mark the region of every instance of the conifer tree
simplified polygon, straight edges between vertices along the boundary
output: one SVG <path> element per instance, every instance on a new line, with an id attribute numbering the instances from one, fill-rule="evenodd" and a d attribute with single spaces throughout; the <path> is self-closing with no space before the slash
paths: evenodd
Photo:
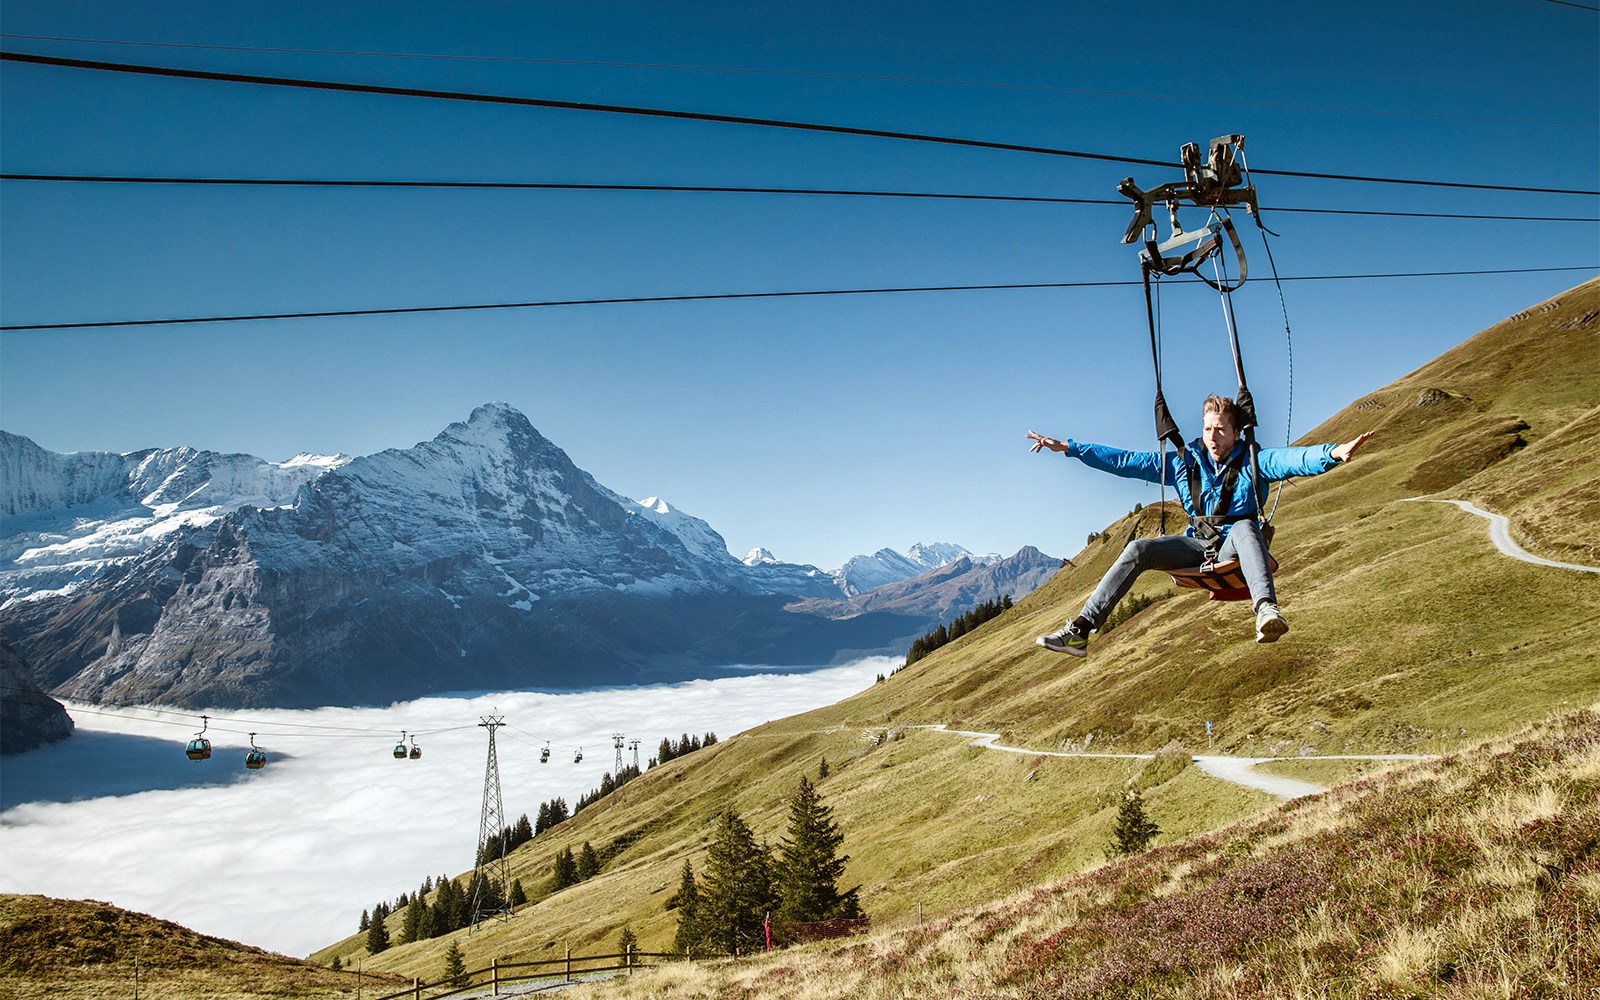
<path id="1" fill-rule="evenodd" d="M 366 940 L 366 948 L 369 954 L 375 955 L 387 949 L 390 944 L 390 938 L 384 921 L 381 916 L 375 915 L 371 921 L 367 931 Z"/>
<path id="2" fill-rule="evenodd" d="M 330 968 L 334 971 L 339 971 L 342 967 L 341 956 L 335 955 L 330 963 Z"/>
<path id="3" fill-rule="evenodd" d="M 532 840 L 534 834 L 527 813 L 522 813 L 514 829 L 512 840 L 512 846 L 520 846 Z"/>
<path id="4" fill-rule="evenodd" d="M 819 781 L 828 777 L 830 773 L 830 767 L 825 756 L 821 758 L 818 769 L 818 777 Z"/>
<path id="5" fill-rule="evenodd" d="M 576 872 L 578 881 L 583 881 L 591 878 L 600 873 L 600 862 L 595 851 L 589 842 L 585 840 L 578 856 Z"/>
<path id="6" fill-rule="evenodd" d="M 776 863 L 777 891 L 782 900 L 778 913 L 784 919 L 792 921 L 812 921 L 844 917 L 859 917 L 858 887 L 840 894 L 837 883 L 850 857 L 837 853 L 845 838 L 832 818 L 832 807 L 822 804 L 814 786 L 802 775 L 798 789 L 791 798 L 787 833 L 781 842 Z"/>
<path id="7" fill-rule="evenodd" d="M 763 922 L 765 915 L 776 907 L 777 900 L 772 884 L 771 859 L 764 847 L 756 842 L 750 829 L 731 809 L 721 814 L 708 853 L 704 878 L 697 903 L 696 920 L 707 944 L 715 950 L 731 954 L 752 952 L 764 941 Z"/>
<path id="8" fill-rule="evenodd" d="M 685 859 L 677 892 L 667 900 L 666 910 L 678 909 L 678 921 L 673 946 L 675 951 L 688 953 L 701 947 L 703 936 L 698 918 L 699 895 L 691 862 Z"/>
<path id="9" fill-rule="evenodd" d="M 444 977 L 450 984 L 460 986 L 466 983 L 464 956 L 456 941 L 452 941 L 445 953 L 444 958 L 445 964 Z"/>
<path id="10" fill-rule="evenodd" d="M 626 957 L 633 950 L 637 950 L 637 938 L 630 925 L 624 925 L 619 935 L 618 944 L 618 953 Z"/>
<path id="11" fill-rule="evenodd" d="M 1119 809 L 1113 832 L 1113 839 L 1107 850 L 1107 855 L 1112 858 L 1128 856 L 1142 852 L 1159 832 L 1159 826 L 1149 818 L 1144 808 L 1141 794 L 1136 790 L 1130 790 L 1126 795 Z"/>
<path id="12" fill-rule="evenodd" d="M 550 891 L 555 892 L 575 884 L 579 881 L 577 866 L 570 848 L 564 848 L 553 858 L 553 872 Z"/>
<path id="13" fill-rule="evenodd" d="M 360 919 L 358 933 L 365 933 L 368 929 L 370 925 L 370 919 L 368 910 L 363 909 Z"/>
<path id="14" fill-rule="evenodd" d="M 423 918 L 427 908 L 426 904 L 419 897 L 406 906 L 400 938 L 400 943 L 409 943 L 423 939 Z"/>

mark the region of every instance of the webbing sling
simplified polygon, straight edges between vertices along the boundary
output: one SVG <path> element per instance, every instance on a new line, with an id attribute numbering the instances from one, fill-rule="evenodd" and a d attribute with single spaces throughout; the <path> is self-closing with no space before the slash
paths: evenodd
<path id="1" fill-rule="evenodd" d="M 1218 501 L 1209 515 L 1194 514 L 1189 517 L 1189 526 L 1195 531 L 1195 537 L 1205 544 L 1206 550 L 1202 569 L 1208 571 L 1215 561 L 1224 537 L 1219 528 L 1239 522 L 1257 520 L 1259 509 L 1259 498 L 1254 512 L 1232 515 L 1227 513 L 1232 503 L 1232 497 L 1238 481 L 1240 469 L 1238 459 L 1234 458 L 1224 466 Z M 1184 450 L 1183 457 L 1192 503 L 1197 511 L 1201 510 L 1202 495 L 1199 464 Z"/>

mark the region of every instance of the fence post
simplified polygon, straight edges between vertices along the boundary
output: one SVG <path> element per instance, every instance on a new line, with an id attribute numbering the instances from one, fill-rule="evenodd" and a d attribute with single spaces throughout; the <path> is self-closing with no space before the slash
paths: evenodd
<path id="1" fill-rule="evenodd" d="M 565 950 L 565 980 L 571 982 L 571 950 L 569 945 Z"/>
<path id="2" fill-rule="evenodd" d="M 629 977 L 633 975 L 634 955 L 634 946 L 630 943 L 627 948 L 626 958 L 628 973 Z"/>
<path id="3" fill-rule="evenodd" d="M 491 968 L 493 989 L 492 995 L 499 996 L 498 958 L 497 957 L 492 960 Z"/>
<path id="4" fill-rule="evenodd" d="M 413 976 L 413 992 L 415 1000 L 421 1000 L 421 989 L 420 978 Z"/>

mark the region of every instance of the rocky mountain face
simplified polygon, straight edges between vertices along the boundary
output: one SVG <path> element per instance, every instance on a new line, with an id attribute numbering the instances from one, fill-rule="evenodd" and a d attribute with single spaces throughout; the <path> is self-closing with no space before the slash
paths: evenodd
<path id="1" fill-rule="evenodd" d="M 12 434 L 0 439 L 4 533 L 0 540 L 0 620 L 46 688 L 75 699 L 116 703 L 285 707 L 383 702 L 437 692 L 509 686 L 576 687 L 680 678 L 722 663 L 804 665 L 830 662 L 846 651 L 896 650 L 925 629 L 935 600 L 818 613 L 795 601 L 844 595 L 835 574 L 770 558 L 735 559 L 712 526 L 655 498 L 631 501 L 600 485 L 509 406 L 489 403 L 429 441 L 360 458 L 300 456 L 284 464 L 185 449 L 57 455 Z M 921 546 L 902 562 L 939 560 L 960 546 Z"/>
<path id="2" fill-rule="evenodd" d="M 43 692 L 36 683 L 29 668 L 4 637 L 0 635 L 0 755 L 17 753 L 70 736 L 75 725 L 61 704 Z"/>
<path id="3" fill-rule="evenodd" d="M 1030 592 L 1051 578 L 1061 566 L 1061 560 L 1043 553 L 1031 546 L 1026 546 L 1011 557 L 1000 559 L 967 555 L 913 577 L 842 599 L 811 599 L 790 604 L 790 610 L 836 618 L 845 618 L 877 612 L 887 612 L 928 618 L 936 622 L 989 600 L 1009 594 L 1015 599 Z"/>

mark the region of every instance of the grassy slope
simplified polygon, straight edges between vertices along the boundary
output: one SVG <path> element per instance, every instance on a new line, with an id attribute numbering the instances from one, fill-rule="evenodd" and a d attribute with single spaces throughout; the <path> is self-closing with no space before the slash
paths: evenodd
<path id="1" fill-rule="evenodd" d="M 1033 647 L 1032 637 L 1070 615 L 1131 533 L 1153 533 L 1154 510 L 1121 520 L 1013 611 L 876 687 L 837 705 L 774 723 L 647 773 L 613 800 L 598 804 L 514 854 L 512 867 L 530 889 L 547 878 L 555 851 L 638 836 L 595 880 L 539 902 L 508 923 L 457 938 L 473 966 L 497 955 L 522 959 L 613 950 L 616 932 L 629 923 L 647 950 L 667 947 L 675 918 L 663 908 L 685 856 L 700 864 L 711 816 L 730 805 L 772 841 L 782 835 L 785 795 L 826 755 L 835 773 L 819 786 L 848 835 L 849 875 L 880 925 L 913 919 L 917 901 L 935 915 L 1096 864 L 1111 824 L 1110 794 L 1143 766 L 1138 761 L 1038 759 L 972 750 L 957 736 L 910 729 L 876 747 L 862 733 L 922 722 L 1001 732 L 1008 744 L 1149 751 L 1176 739 L 1199 745 L 1205 720 L 1215 720 L 1220 748 L 1254 755 L 1451 749 L 1508 732 L 1600 697 L 1600 578 L 1519 564 L 1493 552 L 1481 521 L 1447 506 L 1398 502 L 1426 491 L 1474 499 L 1508 513 L 1524 546 L 1552 558 L 1592 562 L 1593 519 L 1585 500 L 1600 482 L 1592 457 L 1600 432 L 1592 412 L 1600 394 L 1600 321 L 1600 281 L 1561 295 L 1561 305 L 1495 327 L 1330 418 L 1306 440 L 1337 440 L 1369 427 L 1380 432 L 1353 465 L 1290 487 L 1275 549 L 1284 565 L 1279 584 L 1294 631 L 1275 647 L 1254 645 L 1245 609 L 1172 593 L 1166 579 L 1146 578 L 1139 591 L 1167 598 L 1095 641 L 1088 661 L 1065 660 Z M 1168 841 L 1221 826 L 1272 805 L 1266 796 L 1211 781 L 1189 769 L 1153 788 L 1146 798 Z M 395 947 L 368 961 L 376 967 L 436 978 L 448 938 Z M 318 960 L 363 953 L 354 936 L 317 953 Z"/>
<path id="2" fill-rule="evenodd" d="M 621 1000 L 785 997 L 794 1000 L 878 1000 L 949 997 L 1018 1000 L 1113 998 L 1504 997 L 1578 998 L 1600 995 L 1600 711 L 1592 708 L 1558 716 L 1506 740 L 1349 784 L 1320 797 L 1296 801 L 1220 832 L 1188 839 L 1060 882 L 1039 886 L 935 922 L 858 941 L 825 943 L 751 959 L 696 966 L 675 962 L 656 972 L 572 991 L 572 997 Z"/>
<path id="3" fill-rule="evenodd" d="M 356 997 L 356 975 L 333 972 L 321 966 L 218 938 L 201 935 L 176 924 L 93 901 L 69 901 L 29 895 L 0 895 L 0 994 L 7 997 L 97 1000 L 134 995 L 135 963 L 138 968 L 139 996 L 175 1000 L 263 1000 L 267 998 Z M 397 979 L 379 984 L 368 975 L 365 994 L 372 997 L 380 984 L 388 992 L 405 985 Z"/>

